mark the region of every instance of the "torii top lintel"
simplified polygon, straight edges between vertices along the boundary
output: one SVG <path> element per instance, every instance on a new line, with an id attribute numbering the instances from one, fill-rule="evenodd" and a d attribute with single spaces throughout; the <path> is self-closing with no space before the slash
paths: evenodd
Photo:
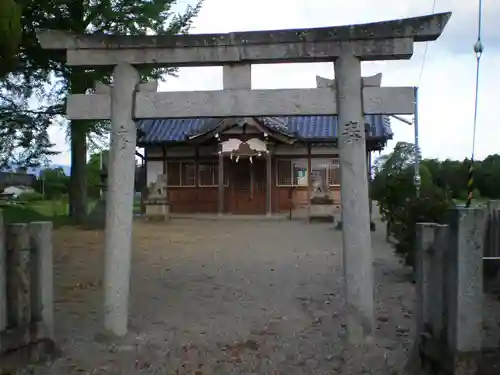
<path id="1" fill-rule="evenodd" d="M 56 50 L 68 50 L 68 65 L 91 66 L 114 65 L 122 61 L 137 65 L 166 65 L 187 66 L 220 65 L 239 62 L 260 63 L 330 61 L 339 56 L 347 42 L 354 54 L 364 60 L 408 59 L 412 56 L 414 42 L 434 41 L 441 35 L 452 13 L 447 12 L 417 17 L 372 23 L 343 26 L 302 29 L 238 32 L 215 34 L 200 34 L 165 36 L 141 36 L 96 34 L 88 35 L 79 35 L 57 30 L 37 30 L 37 35 L 42 48 Z"/>

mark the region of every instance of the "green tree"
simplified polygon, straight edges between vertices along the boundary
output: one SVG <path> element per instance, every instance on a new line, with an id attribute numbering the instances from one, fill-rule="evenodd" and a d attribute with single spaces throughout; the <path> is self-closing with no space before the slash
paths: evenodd
<path id="1" fill-rule="evenodd" d="M 499 153 L 494 155 L 490 155 L 480 162 L 476 162 L 474 167 L 475 171 L 475 186 L 480 192 L 481 196 L 493 199 L 500 199 L 500 157 Z"/>
<path id="2" fill-rule="evenodd" d="M 466 159 L 462 162 L 454 160 L 447 159 L 441 163 L 440 175 L 442 179 L 445 184 L 448 191 L 452 198 L 457 199 L 464 199 L 467 195 L 467 186 L 468 170 L 470 161 Z"/>
<path id="3" fill-rule="evenodd" d="M 67 194 L 68 190 L 69 181 L 69 177 L 65 174 L 64 169 L 59 167 L 60 168 L 48 168 L 41 171 L 39 179 L 40 183 L 39 184 L 41 192 L 46 199 L 53 200 L 60 199 Z"/>
<path id="4" fill-rule="evenodd" d="M 142 0 L 24 0 L 28 3 L 23 9 L 23 41 L 20 54 L 25 58 L 20 66 L 11 74 L 4 91 L 8 93 L 8 98 L 18 97 L 20 102 L 17 106 L 26 117 L 30 125 L 32 119 L 40 118 L 38 132 L 33 132 L 32 128 L 27 127 L 33 134 L 30 139 L 46 137 L 47 121 L 41 121 L 44 115 L 63 115 L 65 99 L 69 93 L 80 94 L 93 90 L 96 82 L 111 83 L 111 69 L 96 69 L 70 68 L 65 65 L 65 53 L 61 51 L 46 51 L 41 49 L 35 36 L 35 28 L 67 30 L 78 34 L 91 33 L 142 35 L 149 34 L 170 35 L 188 32 L 192 21 L 201 8 L 201 0 L 193 6 L 188 6 L 183 14 L 176 14 L 173 8 L 177 0 L 146 1 Z M 87 146 L 89 138 L 92 144 L 108 133 L 108 122 L 71 121 L 67 123 L 59 116 L 58 121 L 67 125 L 71 147 L 70 214 L 75 217 L 76 222 L 82 222 L 87 212 Z M 22 107 L 36 90 L 45 107 L 34 113 Z M 141 72 L 142 80 L 160 77 L 166 73 L 174 73 L 174 70 L 158 69 L 148 69 Z M 39 147 L 40 151 L 30 159 L 35 160 L 49 147 Z M 15 87 L 27 87 L 28 89 L 20 93 L 15 92 Z M 4 128 L 11 119 L 5 119 L 2 124 Z M 47 91 L 48 81 L 53 83 Z M 21 138 L 16 132 L 15 137 Z"/>
<path id="5" fill-rule="evenodd" d="M 462 200 L 466 200 L 467 196 L 467 185 L 470 163 L 470 159 L 465 158 L 462 162 L 448 159 L 441 162 L 436 159 L 427 159 L 422 161 L 422 165 L 425 165 L 429 170 L 436 185 L 446 190 L 447 194 L 454 199 Z M 490 155 L 483 160 L 476 160 L 474 163 L 474 189 L 473 198 L 500 199 L 500 155 L 496 154 Z"/>
<path id="6" fill-rule="evenodd" d="M 399 142 L 392 153 L 378 159 L 375 163 L 375 177 L 373 181 L 371 190 L 372 198 L 378 202 L 383 220 L 387 222 L 389 230 L 396 240 L 395 249 L 396 253 L 402 257 L 406 264 L 414 265 L 416 222 L 444 222 L 447 210 L 450 206 L 450 202 L 443 190 L 434 184 L 432 176 L 424 163 L 420 168 L 421 182 L 420 193 L 417 197 L 414 183 L 415 149 L 413 144 Z"/>
<path id="7" fill-rule="evenodd" d="M 440 175 L 440 171 L 441 165 L 440 161 L 437 159 L 423 159 L 421 162 L 421 166 L 425 167 L 431 176 L 433 183 L 439 186 L 444 187 L 445 187 L 445 184 L 444 184 Z"/>
<path id="8" fill-rule="evenodd" d="M 68 29 L 76 33 L 95 32 L 111 34 L 115 33 L 137 35 L 144 35 L 149 32 L 159 35 L 185 33 L 189 30 L 192 20 L 198 13 L 201 6 L 201 1 L 194 7 L 189 7 L 183 15 L 172 16 L 172 8 L 176 0 L 161 0 L 152 2 L 140 0 L 127 0 L 113 1 L 109 0 L 93 1 L 78 0 L 69 2 L 69 16 L 70 25 Z M 87 201 L 86 174 L 87 137 L 91 134 L 102 135 L 108 130 L 107 122 L 94 123 L 83 121 L 71 121 L 69 125 L 71 137 L 71 166 L 70 209 L 77 222 L 81 222 L 86 214 Z M 81 68 L 63 69 L 59 76 L 64 80 L 66 89 L 73 94 L 81 94 L 93 89 L 96 82 L 111 83 L 111 75 L 109 69 L 91 70 Z M 167 70 L 156 69 L 142 71 L 142 79 L 157 78 Z"/>
<path id="9" fill-rule="evenodd" d="M 52 9 L 56 7 L 55 0 L 18 0 L 21 7 L 21 22 L 22 32 L 21 41 L 14 66 L 9 64 L 8 74 L 0 77 L 0 168 L 5 168 L 13 165 L 38 166 L 48 161 L 47 157 L 58 152 L 51 151 L 52 145 L 49 140 L 47 130 L 55 115 L 63 113 L 62 101 L 58 107 L 52 104 L 63 99 L 52 93 L 50 82 L 52 77 L 51 72 L 61 65 L 55 63 L 47 51 L 41 49 L 36 39 L 35 28 L 40 27 L 52 28 L 56 26 L 57 21 L 53 16 Z"/>
<path id="10" fill-rule="evenodd" d="M 100 196 L 101 186 L 101 157 L 104 164 L 108 158 L 109 152 L 108 150 L 104 150 L 101 152 L 96 152 L 91 155 L 87 164 L 87 187 L 88 195 L 92 198 L 97 198 Z"/>
<path id="11" fill-rule="evenodd" d="M 12 69 L 15 62 L 15 57 L 17 54 L 22 35 L 21 18 L 21 8 L 15 0 L 1 0 L 0 3 L 0 77 L 2 77 Z"/>

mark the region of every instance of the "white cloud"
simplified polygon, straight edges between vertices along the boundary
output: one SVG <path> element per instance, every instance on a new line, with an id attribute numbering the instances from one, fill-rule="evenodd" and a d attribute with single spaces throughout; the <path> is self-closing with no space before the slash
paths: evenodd
<path id="1" fill-rule="evenodd" d="M 51 160 L 53 164 L 67 165 L 71 165 L 70 152 L 70 148 L 68 142 L 66 142 L 66 131 L 59 126 L 55 125 L 49 128 L 49 135 L 51 142 L 55 144 L 53 150 L 60 152 L 60 154 L 53 156 Z"/>
<path id="2" fill-rule="evenodd" d="M 452 11 L 453 15 L 442 37 L 436 42 L 429 43 L 427 56 L 420 85 L 420 109 L 419 114 L 421 147 L 425 157 L 452 158 L 458 159 L 470 156 L 472 145 L 472 133 L 474 102 L 475 57 L 472 49 L 477 37 L 477 2 L 458 0 L 438 0 L 435 12 Z M 324 0 L 255 0 L 248 2 L 229 0 L 206 0 L 204 7 L 194 23 L 193 33 L 202 33 L 328 26 L 379 21 L 428 14 L 432 8 L 432 0 L 377 0 L 354 0 L 347 2 Z M 495 111 L 496 82 L 500 82 L 500 72 L 494 68 L 500 64 L 500 35 L 493 32 L 496 20 L 500 15 L 500 3 L 485 2 L 484 34 L 485 53 L 482 59 L 478 121 L 476 144 L 476 158 L 482 158 L 491 153 L 500 153 L 500 138 L 493 136 L 496 125 Z M 316 74 L 333 78 L 333 65 L 326 63 L 312 64 L 290 64 L 254 66 L 252 72 L 252 84 L 254 88 L 289 88 L 314 87 Z M 363 75 L 383 72 L 383 85 L 413 86 L 418 84 L 424 48 L 423 43 L 415 47 L 414 57 L 408 61 L 363 63 Z M 178 78 L 170 78 L 160 87 L 161 91 L 221 89 L 222 85 L 222 69 L 218 67 L 203 68 L 182 68 Z M 393 120 L 395 140 L 390 143 L 388 150 L 399 140 L 413 142 L 413 128 Z M 62 155 L 54 159 L 67 160 L 67 156 Z"/>

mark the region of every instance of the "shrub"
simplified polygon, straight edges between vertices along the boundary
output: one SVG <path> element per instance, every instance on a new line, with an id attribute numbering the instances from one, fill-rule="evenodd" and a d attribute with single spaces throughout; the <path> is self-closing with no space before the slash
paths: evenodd
<path id="1" fill-rule="evenodd" d="M 444 190 L 434 185 L 432 176 L 429 171 L 423 164 L 420 169 L 421 181 L 420 194 L 418 198 L 413 180 L 414 172 L 414 150 L 413 145 L 398 142 L 393 153 L 384 158 L 382 163 L 377 166 L 375 178 L 372 185 L 371 193 L 373 199 L 378 201 L 383 222 L 387 222 L 390 233 L 396 240 L 395 251 L 404 261 L 408 265 L 414 266 L 416 237 L 416 222 L 429 222 L 442 223 L 446 221 L 448 209 L 453 205 Z"/>
<path id="2" fill-rule="evenodd" d="M 452 205 L 440 189 L 433 187 L 422 190 L 419 199 L 415 196 L 408 198 L 403 209 L 394 209 L 390 210 L 391 220 L 391 231 L 396 241 L 395 248 L 395 253 L 402 258 L 406 265 L 414 266 L 416 247 L 416 223 L 422 222 L 445 223 L 446 221 L 448 210 Z"/>
<path id="3" fill-rule="evenodd" d="M 24 192 L 26 193 L 22 193 L 18 196 L 18 200 L 22 201 L 33 202 L 44 200 L 44 196 L 40 193 L 36 192 Z"/>
<path id="4" fill-rule="evenodd" d="M 421 222 L 426 222 L 445 223 L 448 209 L 452 206 L 452 202 L 447 197 L 444 191 L 433 185 L 427 185 L 423 184 L 420 193 L 420 197 L 416 197 L 416 192 L 412 182 L 399 178 L 391 178 L 386 180 L 386 193 L 384 197 L 379 197 L 379 204 L 381 208 L 382 219 L 387 222 L 391 234 L 396 241 L 395 247 L 395 251 L 404 261 L 406 265 L 414 266 L 416 235 L 416 223 Z"/>

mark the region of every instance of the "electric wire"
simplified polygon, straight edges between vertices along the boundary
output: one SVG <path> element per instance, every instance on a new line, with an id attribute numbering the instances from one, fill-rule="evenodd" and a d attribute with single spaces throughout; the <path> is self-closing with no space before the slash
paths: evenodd
<path id="1" fill-rule="evenodd" d="M 474 168 L 475 148 L 477 128 L 477 118 L 479 102 L 479 89 L 480 67 L 481 58 L 484 48 L 481 38 L 482 30 L 482 0 L 479 0 L 478 23 L 477 41 L 474 46 L 474 50 L 476 57 L 476 66 L 475 87 L 474 110 L 472 138 L 472 148 L 471 157 L 468 174 L 467 188 L 468 192 L 466 204 L 466 208 L 470 207 L 473 199 L 474 181 Z"/>
<path id="2" fill-rule="evenodd" d="M 415 190 L 417 198 L 421 197 L 420 196 L 420 187 L 421 183 L 420 170 L 421 150 L 419 145 L 418 112 L 418 90 L 421 84 L 423 74 L 427 56 L 428 50 L 428 41 L 425 44 L 423 57 L 421 63 L 417 84 L 415 88 L 415 107 L 414 114 L 412 122 L 414 127 L 414 136 L 415 158 L 415 163 L 414 180 Z M 436 3 L 437 0 L 433 0 L 431 14 L 435 13 Z"/>
<path id="3" fill-rule="evenodd" d="M 424 48 L 424 52 L 421 65 L 419 74 L 417 83 L 418 81 L 417 87 L 420 87 L 420 85 L 422 78 L 423 73 L 428 51 L 428 42 L 426 42 Z M 438 0 L 433 0 L 432 8 L 431 13 L 432 15 L 435 11 L 436 5 L 436 1 Z"/>

